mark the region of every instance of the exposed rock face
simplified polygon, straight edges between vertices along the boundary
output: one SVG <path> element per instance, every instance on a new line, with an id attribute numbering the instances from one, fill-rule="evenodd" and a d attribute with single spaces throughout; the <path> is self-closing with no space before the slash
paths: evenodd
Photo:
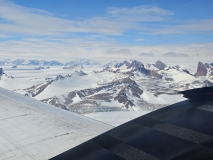
<path id="1" fill-rule="evenodd" d="M 64 95 L 61 97 L 64 98 L 64 103 L 63 101 L 61 105 L 66 106 L 67 109 L 72 110 L 73 106 L 77 107 L 78 106 L 84 107 L 88 105 L 94 109 L 92 110 L 100 111 L 101 107 L 99 104 L 99 100 L 100 101 L 110 102 L 114 100 L 119 102 L 123 104 L 127 109 L 131 107 L 131 106 L 135 106 L 135 102 L 131 99 L 137 98 L 141 98 L 140 97 L 143 93 L 143 91 L 135 81 L 128 77 L 120 80 L 114 81 L 109 83 L 105 83 L 105 84 L 99 87 L 80 90 L 76 90 L 71 92 L 66 95 L 68 96 Z M 51 98 L 43 99 L 42 101 L 49 104 L 55 105 L 60 103 L 61 102 L 57 101 L 57 97 L 49 97 Z M 73 103 L 76 96 L 79 101 L 80 102 L 77 102 Z M 116 110 L 120 109 L 116 107 L 114 109 Z M 74 109 L 79 113 L 77 110 L 80 110 L 76 108 Z"/>
<path id="2" fill-rule="evenodd" d="M 211 68 L 213 67 L 209 64 L 207 63 L 203 64 L 205 65 L 207 69 L 210 68 Z"/>
<path id="3" fill-rule="evenodd" d="M 121 68 L 120 67 L 125 65 L 126 67 L 126 69 L 131 69 L 125 73 L 127 73 L 127 74 L 131 75 L 132 72 L 137 71 L 138 71 L 144 74 L 149 76 L 150 75 L 150 71 L 144 67 L 144 64 L 136 60 L 133 60 L 132 62 L 132 59 L 129 63 L 129 61 L 125 61 L 121 63 L 117 63 L 113 66 L 116 68 Z M 115 71 L 112 72 L 119 72 L 119 69 Z M 107 69 L 110 70 L 110 67 L 104 69 L 107 70 Z"/>
<path id="4" fill-rule="evenodd" d="M 36 68 L 34 69 L 36 70 L 41 70 L 45 68 L 40 66 Z"/>
<path id="5" fill-rule="evenodd" d="M 195 76 L 206 76 L 207 74 L 207 69 L 205 65 L 201 62 L 198 63 L 197 72 L 196 71 Z"/>
<path id="6" fill-rule="evenodd" d="M 55 79 L 55 81 L 59 80 L 60 78 L 61 80 L 65 78 L 64 76 L 60 75 L 58 75 Z"/>
<path id="7" fill-rule="evenodd" d="M 213 83 L 207 80 L 205 80 L 204 83 L 205 84 L 201 87 L 213 87 Z"/>
<path id="8" fill-rule="evenodd" d="M 50 98 L 42 100 L 40 101 L 47 103 L 48 100 L 48 104 L 54 105 L 59 108 L 63 109 L 68 110 L 65 105 L 61 104 L 59 104 L 56 97 L 51 97 L 53 98 Z"/>
<path id="9" fill-rule="evenodd" d="M 0 79 L 1 79 L 3 75 L 4 75 L 9 78 L 15 78 L 11 76 L 12 77 L 8 77 L 6 73 L 5 74 L 3 68 L 0 68 Z"/>
<path id="10" fill-rule="evenodd" d="M 133 62 L 129 64 L 127 68 L 127 69 L 132 68 L 134 69 L 141 68 L 141 67 L 144 68 L 144 65 L 142 63 L 135 60 L 133 61 L 131 61 Z"/>
<path id="11" fill-rule="evenodd" d="M 135 60 L 133 61 L 132 62 L 127 68 L 127 69 L 132 68 L 132 71 L 136 71 L 137 70 L 146 75 L 150 75 L 150 71 L 146 69 L 142 63 Z"/>
<path id="12" fill-rule="evenodd" d="M 155 64 L 155 68 L 156 66 L 159 70 L 163 70 L 166 66 L 164 63 L 158 60 Z"/>
<path id="13" fill-rule="evenodd" d="M 163 76 L 159 74 L 155 71 L 151 71 L 150 74 L 150 76 L 158 79 L 162 79 Z"/>
<path id="14" fill-rule="evenodd" d="M 3 68 L 0 68 L 0 75 L 1 77 L 4 73 Z"/>
<path id="15" fill-rule="evenodd" d="M 119 103 L 123 103 L 128 110 L 129 106 L 133 106 L 135 105 L 131 102 L 133 101 L 128 100 L 128 98 L 126 94 L 126 88 L 123 88 L 114 99 L 115 101 L 116 99 Z"/>
<path id="16" fill-rule="evenodd" d="M 76 71 L 72 74 L 74 75 L 75 74 L 81 76 L 83 76 L 88 75 L 81 70 L 80 71 Z"/>
<path id="17" fill-rule="evenodd" d="M 133 69 L 142 68 L 140 67 L 144 68 L 144 65 L 142 63 L 135 60 L 129 62 L 127 61 L 125 61 L 121 63 L 117 63 L 113 66 L 116 68 L 119 68 L 124 65 L 128 68 L 126 69 Z"/>
<path id="18" fill-rule="evenodd" d="M 29 93 L 25 95 L 28 95 L 29 94 L 33 97 L 37 96 L 39 94 L 49 85 L 54 81 L 52 79 L 51 81 L 47 81 L 47 82 L 32 86 L 32 87 L 24 89 L 27 93 L 28 92 Z M 13 78 L 12 76 L 11 78 Z"/>

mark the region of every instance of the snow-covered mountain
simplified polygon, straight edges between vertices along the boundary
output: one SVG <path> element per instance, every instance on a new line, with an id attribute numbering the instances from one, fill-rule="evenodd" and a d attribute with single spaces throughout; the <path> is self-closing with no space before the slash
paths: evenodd
<path id="1" fill-rule="evenodd" d="M 92 60 L 86 59 L 82 59 L 74 61 L 71 61 L 67 63 L 64 63 L 54 60 L 49 61 L 45 60 L 30 60 L 18 59 L 14 60 L 8 59 L 3 59 L 1 60 L 0 61 L 0 65 L 11 65 L 15 66 L 22 65 L 39 66 L 67 66 L 63 68 L 66 69 L 72 69 L 77 67 L 80 66 L 82 70 L 84 67 L 85 66 L 89 66 L 100 65 L 100 62 Z"/>
<path id="2" fill-rule="evenodd" d="M 198 62 L 197 71 L 194 75 L 197 76 L 204 76 L 213 80 L 213 63 L 210 64 L 206 63 L 205 64 L 201 62 Z"/>
<path id="3" fill-rule="evenodd" d="M 185 99 L 177 92 L 189 89 L 213 86 L 212 73 L 212 64 L 204 64 L 201 62 L 198 63 L 197 73 L 193 74 L 186 69 L 178 65 L 173 66 L 167 65 L 160 61 L 152 64 L 143 64 L 142 62 L 135 60 L 128 60 L 121 62 L 113 61 L 103 66 L 97 65 L 99 69 L 92 71 L 86 67 L 96 64 L 91 62 L 79 61 L 72 64 L 78 66 L 79 71 L 72 68 L 65 70 L 61 67 L 61 71 L 56 69 L 55 72 L 61 73 L 62 71 L 67 74 L 59 74 L 52 77 L 40 78 L 36 78 L 26 82 L 28 87 L 16 88 L 16 92 L 26 95 L 61 108 L 82 114 L 96 112 L 115 111 L 138 110 L 155 110 L 169 104 L 177 102 Z M 43 72 L 45 73 L 49 70 L 41 70 L 35 73 Z M 81 65 L 85 65 L 83 69 L 79 68 Z M 30 86 L 33 82 L 35 84 Z M 53 70 L 49 69 L 50 71 L 55 71 Z"/>
<path id="4" fill-rule="evenodd" d="M 33 65 L 38 66 L 36 65 L 43 66 L 59 66 L 64 65 L 64 64 L 58 61 L 52 60 L 54 61 L 40 60 L 30 60 L 18 59 L 14 60 L 8 59 L 2 59 L 4 60 L 0 60 L 0 65 L 16 65 L 14 66 L 21 65 L 31 65 L 31 66 Z"/>
<path id="5" fill-rule="evenodd" d="M 13 63 L 11 64 L 16 65 L 20 65 L 26 60 L 22 59 L 17 59 L 11 62 Z"/>
<path id="6" fill-rule="evenodd" d="M 154 110 L 166 104 L 170 96 L 174 102 L 174 99 L 181 100 L 181 96 L 176 92 L 199 87 L 207 87 L 213 85 L 210 80 L 198 77 L 193 75 L 186 69 L 179 66 L 168 66 L 159 60 L 154 64 L 147 64 L 146 66 L 141 62 L 134 60 L 130 60 L 119 63 L 117 62 L 108 63 L 102 70 L 86 74 L 82 71 L 75 71 L 72 75 L 69 74 L 65 76 L 59 75 L 50 83 L 43 83 L 42 85 L 38 85 L 34 92 L 40 94 L 33 94 L 35 98 L 56 106 L 79 113 L 84 113 L 98 111 L 111 107 L 110 110 L 137 110 L 143 108 L 147 105 Z M 45 88 L 41 93 L 40 88 Z M 84 107 L 90 108 L 85 111 Z M 31 92 L 33 90 L 27 90 Z"/>
<path id="7" fill-rule="evenodd" d="M 158 60 L 154 65 L 154 66 L 160 70 L 164 70 L 166 66 L 164 63 Z"/>
<path id="8" fill-rule="evenodd" d="M 53 61 L 39 60 L 27 60 L 29 61 L 25 61 L 20 64 L 23 65 L 32 65 L 47 66 L 60 66 L 64 65 L 64 64 L 58 61 L 53 60 Z"/>
<path id="9" fill-rule="evenodd" d="M 113 61 L 108 63 L 102 66 L 105 68 L 112 67 L 117 63 L 119 63 L 117 61 Z"/>
<path id="10" fill-rule="evenodd" d="M 84 59 L 79 59 L 81 60 L 71 61 L 67 63 L 66 64 L 66 65 L 73 66 L 82 66 L 87 65 L 85 66 L 94 65 L 100 65 L 100 62 L 92 60 Z"/>
<path id="11" fill-rule="evenodd" d="M 1 60 L 0 61 L 0 65 L 7 65 L 11 63 L 11 60 L 9 59 L 3 59 Z"/>
<path id="12" fill-rule="evenodd" d="M 5 81 L 5 79 L 14 78 L 13 76 L 9 76 L 4 72 L 3 68 L 0 68 L 0 80 L 4 79 Z"/>

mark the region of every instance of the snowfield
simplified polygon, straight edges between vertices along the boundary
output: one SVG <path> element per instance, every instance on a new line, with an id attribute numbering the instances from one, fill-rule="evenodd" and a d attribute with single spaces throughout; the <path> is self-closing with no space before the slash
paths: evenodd
<path id="1" fill-rule="evenodd" d="M 174 95 L 162 94 L 157 97 L 156 97 L 151 93 L 148 91 L 144 91 L 143 95 L 141 97 L 146 101 L 149 103 L 156 104 L 171 104 L 176 103 L 182 101 L 187 99 L 185 98 L 181 95 Z"/>
<path id="2" fill-rule="evenodd" d="M 95 61 L 90 62 L 86 60 L 69 63 L 65 66 L 60 63 L 56 61 L 47 62 L 45 61 L 39 61 L 40 64 L 55 64 L 49 66 L 45 65 L 34 65 L 38 63 L 38 61 L 34 60 L 29 62 L 33 65 L 18 65 L 14 66 L 9 64 L 0 66 L 0 68 L 4 68 L 0 72 L 0 87 L 4 88 L 35 99 L 57 107 L 87 116 L 111 125 L 116 126 L 142 115 L 171 104 L 185 100 L 182 95 L 178 94 L 179 91 L 202 87 L 206 87 L 213 86 L 213 68 L 212 64 L 203 64 L 199 62 L 197 72 L 203 76 L 195 76 L 195 73 L 190 73 L 187 69 L 187 65 L 185 64 L 181 66 L 177 65 L 169 65 L 159 61 L 155 63 L 150 63 L 145 64 L 139 61 L 133 60 L 128 60 L 120 62 L 114 61 L 105 65 L 102 65 Z M 60 66 L 54 65 L 56 64 L 61 64 Z"/>
<path id="3" fill-rule="evenodd" d="M 118 112 L 101 112 L 97 113 L 85 114 L 84 116 L 97 120 L 103 122 L 107 124 L 109 124 L 115 127 L 120 125 L 131 120 L 146 114 L 150 112 L 146 111 L 136 111 L 138 112 L 130 111 L 122 111 Z"/>

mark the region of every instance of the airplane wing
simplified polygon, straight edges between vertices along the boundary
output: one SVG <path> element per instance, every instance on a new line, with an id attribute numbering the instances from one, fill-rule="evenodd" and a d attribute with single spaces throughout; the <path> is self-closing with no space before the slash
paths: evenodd
<path id="1" fill-rule="evenodd" d="M 0 88 L 0 160 L 42 160 L 49 159 L 92 138 L 97 136 L 104 132 L 113 128 L 112 126 L 87 118 L 77 114 L 73 113 L 48 105 L 44 103 L 22 95 Z"/>
<path id="2" fill-rule="evenodd" d="M 115 159 L 140 160 L 172 159 L 193 159 L 191 160 L 201 159 L 205 160 L 209 159 L 213 159 L 213 87 L 197 89 L 181 92 L 186 97 L 190 99 L 158 110 L 135 119 L 108 131 L 55 157 L 51 160 L 72 159 L 92 159 L 111 160 Z"/>

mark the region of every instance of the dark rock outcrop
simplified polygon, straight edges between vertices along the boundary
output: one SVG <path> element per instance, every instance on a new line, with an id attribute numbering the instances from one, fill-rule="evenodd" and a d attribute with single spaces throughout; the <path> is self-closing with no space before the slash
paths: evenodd
<path id="1" fill-rule="evenodd" d="M 4 73 L 3 68 L 0 68 L 0 75 L 1 77 Z"/>
<path id="2" fill-rule="evenodd" d="M 84 76 L 88 74 L 84 73 L 81 69 L 80 71 L 76 71 L 72 74 L 80 75 L 78 76 Z"/>
<path id="3" fill-rule="evenodd" d="M 141 62 L 134 60 L 129 62 L 127 61 L 125 61 L 121 63 L 117 63 L 113 66 L 116 68 L 119 68 L 124 65 L 128 68 L 126 69 L 133 69 L 142 68 L 140 67 L 144 68 L 144 66 Z"/>
<path id="4" fill-rule="evenodd" d="M 205 80 L 204 83 L 205 84 L 201 87 L 213 87 L 213 83 L 207 80 Z"/>
<path id="5" fill-rule="evenodd" d="M 133 60 L 132 63 L 131 62 L 127 68 L 128 69 L 132 68 L 133 69 L 137 69 L 142 67 L 143 69 L 144 67 L 144 65 L 142 63 L 135 60 Z"/>
<path id="6" fill-rule="evenodd" d="M 163 70 L 166 66 L 164 63 L 158 60 L 155 64 L 155 68 L 156 66 L 159 70 Z"/>
<path id="7" fill-rule="evenodd" d="M 61 75 L 58 75 L 55 79 L 55 81 L 64 79 L 65 77 Z"/>
<path id="8" fill-rule="evenodd" d="M 207 74 L 207 69 L 205 65 L 201 62 L 198 63 L 197 72 L 196 71 L 195 76 L 206 76 Z"/>
<path id="9" fill-rule="evenodd" d="M 128 62 L 129 61 L 125 61 L 121 63 L 117 63 L 113 66 L 116 68 L 119 68 L 124 65 L 128 68 L 126 69 L 131 69 L 130 71 L 126 72 L 127 74 L 131 75 L 132 72 L 137 71 L 138 71 L 146 75 L 150 76 L 150 71 L 144 67 L 144 64 L 136 60 L 135 60 Z M 119 71 L 119 70 L 113 72 L 115 72 L 115 73 Z"/>
<path id="10" fill-rule="evenodd" d="M 39 94 L 44 91 L 44 89 L 50 85 L 51 83 L 52 85 L 53 80 L 52 80 L 45 82 L 41 84 L 35 85 L 29 88 L 24 89 L 24 91 L 25 91 L 30 94 L 31 94 L 32 97 L 34 97 L 38 95 Z"/>

